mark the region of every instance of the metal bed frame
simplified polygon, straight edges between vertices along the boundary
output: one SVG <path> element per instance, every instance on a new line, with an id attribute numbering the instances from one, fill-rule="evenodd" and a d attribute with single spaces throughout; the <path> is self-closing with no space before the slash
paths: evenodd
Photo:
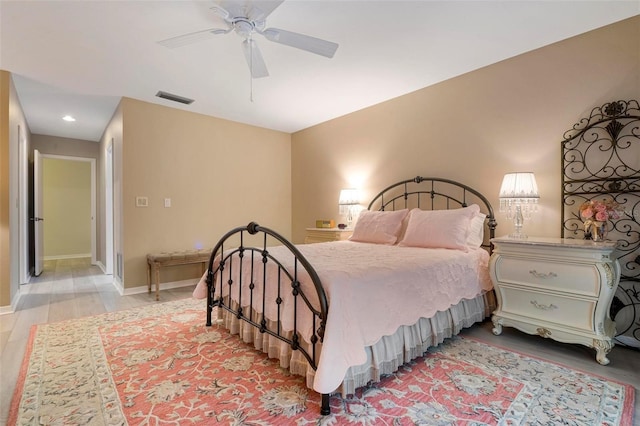
<path id="1" fill-rule="evenodd" d="M 619 261 L 621 268 L 621 280 L 610 309 L 610 316 L 616 322 L 619 344 L 621 335 L 633 346 L 640 347 L 640 107 L 637 100 L 607 102 L 599 107 L 593 108 L 589 116 L 581 119 L 563 135 L 562 148 L 562 211 L 561 236 L 567 238 L 586 238 L 578 209 L 583 202 L 594 199 L 611 199 L 624 207 L 624 214 L 618 219 L 609 220 L 608 238 L 618 241 Z"/>
<path id="2" fill-rule="evenodd" d="M 232 229 L 221 238 L 212 251 L 209 261 L 206 280 L 208 288 L 206 326 L 212 326 L 212 311 L 215 307 L 228 311 L 238 319 L 247 323 L 258 329 L 260 333 L 266 333 L 290 345 L 292 350 L 301 352 L 314 371 L 320 358 L 316 346 L 323 341 L 326 321 L 329 310 L 328 301 L 318 274 L 310 263 L 291 242 L 275 231 L 252 222 L 245 226 Z M 487 215 L 484 247 L 491 252 L 490 240 L 494 237 L 497 224 L 491 204 L 481 193 L 466 185 L 447 179 L 418 176 L 412 179 L 401 181 L 386 188 L 373 198 L 367 209 L 392 210 L 417 207 L 428 210 L 461 208 L 475 203 L 481 206 L 481 211 Z M 270 282 L 269 286 L 276 286 L 278 295 L 275 300 L 266 300 L 266 279 L 256 279 L 260 273 L 254 267 L 254 260 L 261 260 L 264 278 L 268 263 L 276 264 L 278 279 L 276 283 Z M 280 326 L 282 315 L 286 314 L 281 308 L 283 294 L 288 291 L 294 296 L 293 332 L 285 333 Z M 297 322 L 299 312 L 313 316 L 313 332 L 308 347 L 302 345 Z M 268 252 L 273 243 L 285 246 L 294 257 L 293 270 L 288 269 Z M 314 306 L 301 287 L 300 278 L 303 273 L 307 274 L 313 283 L 319 306 Z M 250 300 L 249 306 L 260 306 L 259 320 L 255 320 L 253 309 L 233 305 L 231 298 L 232 290 L 238 300 Z M 239 273 L 237 284 L 232 278 L 232 268 L 237 267 L 242 271 L 242 262 L 251 262 L 249 277 Z M 330 414 L 330 394 L 322 394 L 321 415 Z M 277 318 L 270 321 L 265 316 L 266 304 L 275 304 L 277 308 Z M 248 280 L 250 294 L 242 299 L 242 280 Z M 261 242 L 257 247 L 245 245 L 248 240 Z M 223 290 L 225 286 L 229 289 L 225 297 Z"/>

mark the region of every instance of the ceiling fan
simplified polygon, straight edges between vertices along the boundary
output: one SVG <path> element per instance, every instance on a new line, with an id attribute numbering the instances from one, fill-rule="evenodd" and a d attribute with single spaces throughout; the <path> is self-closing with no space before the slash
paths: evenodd
<path id="1" fill-rule="evenodd" d="M 310 36 L 275 28 L 266 28 L 266 18 L 285 0 L 221 0 L 211 10 L 223 19 L 227 26 L 227 29 L 211 28 L 170 38 L 157 42 L 165 47 L 172 48 L 179 47 L 206 39 L 213 36 L 224 34 L 234 31 L 243 38 L 242 45 L 246 60 L 253 78 L 267 77 L 269 74 L 264 60 L 256 42 L 253 37 L 256 33 L 262 35 L 268 40 L 330 58 L 332 58 L 338 48 L 338 44 Z"/>

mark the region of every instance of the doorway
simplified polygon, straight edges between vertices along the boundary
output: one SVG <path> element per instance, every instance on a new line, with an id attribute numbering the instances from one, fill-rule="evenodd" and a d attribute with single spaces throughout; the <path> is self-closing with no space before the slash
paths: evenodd
<path id="1" fill-rule="evenodd" d="M 34 231 L 35 249 L 35 262 L 34 275 L 40 275 L 44 259 L 59 259 L 79 257 L 91 257 L 91 264 L 96 264 L 96 159 L 46 154 L 40 154 L 42 161 L 34 161 L 34 176 L 42 176 L 42 179 L 34 179 L 34 201 L 42 197 L 41 211 L 34 212 L 34 217 L 44 219 L 39 221 Z"/>

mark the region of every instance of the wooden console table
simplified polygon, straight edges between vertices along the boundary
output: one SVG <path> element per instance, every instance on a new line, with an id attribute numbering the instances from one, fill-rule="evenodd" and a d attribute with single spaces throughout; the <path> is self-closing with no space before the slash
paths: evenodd
<path id="1" fill-rule="evenodd" d="M 159 300 L 160 274 L 160 269 L 165 267 L 183 265 L 202 263 L 202 274 L 204 274 L 209 262 L 211 253 L 211 249 L 200 249 L 202 250 L 183 251 L 177 252 L 150 254 L 147 255 L 148 271 L 147 277 L 148 291 L 151 294 L 153 282 L 155 281 L 156 300 Z"/>

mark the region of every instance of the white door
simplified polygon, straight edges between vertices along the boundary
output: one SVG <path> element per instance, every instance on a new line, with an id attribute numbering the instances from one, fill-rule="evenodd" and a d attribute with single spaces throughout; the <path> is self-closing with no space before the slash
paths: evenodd
<path id="1" fill-rule="evenodd" d="M 39 276 L 42 272 L 44 260 L 43 218 L 42 207 L 43 203 L 42 192 L 43 181 L 42 176 L 42 158 L 37 148 L 34 152 L 34 215 L 31 219 L 34 223 L 35 260 L 34 276 Z"/>

